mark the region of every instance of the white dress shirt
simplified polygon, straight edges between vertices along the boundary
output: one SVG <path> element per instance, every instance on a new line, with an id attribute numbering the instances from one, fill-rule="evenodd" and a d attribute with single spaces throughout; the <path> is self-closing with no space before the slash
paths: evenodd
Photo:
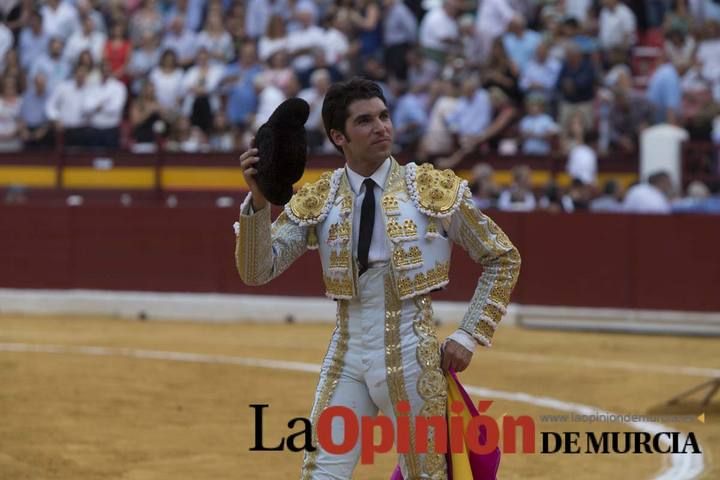
<path id="1" fill-rule="evenodd" d="M 102 129 L 116 128 L 120 126 L 123 112 L 127 98 L 127 89 L 124 83 L 112 77 L 92 89 L 87 97 L 86 106 L 87 111 L 93 112 L 90 117 L 90 125 L 95 128 Z M 96 110 L 101 107 L 99 111 Z"/>
<path id="2" fill-rule="evenodd" d="M 353 234 L 353 256 L 357 259 L 358 242 L 362 204 L 366 193 L 366 189 L 363 183 L 367 178 L 371 178 L 375 183 L 374 191 L 375 201 L 375 214 L 374 223 L 368 258 L 368 265 L 390 262 L 390 253 L 382 215 L 382 205 L 381 200 L 386 181 L 390 171 L 392 163 L 389 157 L 382 163 L 370 177 L 365 177 L 353 171 L 350 167 L 346 165 L 346 171 L 351 188 L 355 194 L 354 210 L 352 230 Z"/>

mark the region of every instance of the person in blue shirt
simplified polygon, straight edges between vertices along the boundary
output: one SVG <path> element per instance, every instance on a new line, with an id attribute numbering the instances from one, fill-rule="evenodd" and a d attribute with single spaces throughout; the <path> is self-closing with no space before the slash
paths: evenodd
<path id="1" fill-rule="evenodd" d="M 655 109 L 655 121 L 658 123 L 670 123 L 677 124 L 679 120 L 680 111 L 682 99 L 681 75 L 676 66 L 669 62 L 660 66 L 653 74 L 650 79 L 646 93 L 646 97 L 653 105 Z"/>

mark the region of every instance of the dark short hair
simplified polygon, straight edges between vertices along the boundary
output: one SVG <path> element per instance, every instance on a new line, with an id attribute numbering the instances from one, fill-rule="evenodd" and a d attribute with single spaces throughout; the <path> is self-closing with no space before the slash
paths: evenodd
<path id="1" fill-rule="evenodd" d="M 323 102 L 322 111 L 323 124 L 328 138 L 339 151 L 343 151 L 333 142 L 330 132 L 332 129 L 337 130 L 345 134 L 345 123 L 349 115 L 348 108 L 351 103 L 357 100 L 365 100 L 375 98 L 381 99 L 386 106 L 387 102 L 379 85 L 371 80 L 356 77 L 347 81 L 335 83 L 329 89 Z"/>

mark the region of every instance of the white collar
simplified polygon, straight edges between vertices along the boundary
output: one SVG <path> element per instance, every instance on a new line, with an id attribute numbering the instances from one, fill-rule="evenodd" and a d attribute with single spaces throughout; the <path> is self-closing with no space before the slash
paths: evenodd
<path id="1" fill-rule="evenodd" d="M 365 177 L 352 170 L 349 166 L 345 166 L 346 173 L 351 187 L 355 195 L 359 195 L 363 183 L 367 178 L 371 178 L 380 189 L 384 191 L 384 186 L 389 174 L 392 163 L 389 156 L 375 171 L 370 177 Z"/>

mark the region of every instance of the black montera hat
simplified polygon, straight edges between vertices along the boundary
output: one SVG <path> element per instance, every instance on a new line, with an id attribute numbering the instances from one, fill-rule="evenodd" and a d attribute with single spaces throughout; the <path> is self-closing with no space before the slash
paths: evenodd
<path id="1" fill-rule="evenodd" d="M 282 103 L 273 113 L 265 124 L 260 127 L 255 137 L 254 145 L 258 150 L 259 161 L 256 166 L 257 171 L 256 180 L 260 189 L 269 202 L 276 205 L 285 205 L 290 199 L 293 192 L 292 185 L 302 177 L 306 163 L 307 153 L 307 141 L 304 125 L 309 115 L 309 106 L 307 102 L 299 98 L 290 98 Z"/>

